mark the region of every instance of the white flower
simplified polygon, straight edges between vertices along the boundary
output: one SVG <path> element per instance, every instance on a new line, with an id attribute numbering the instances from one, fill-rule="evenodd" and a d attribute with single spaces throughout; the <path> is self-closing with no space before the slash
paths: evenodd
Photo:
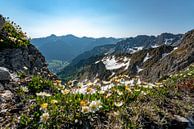
<path id="1" fill-rule="evenodd" d="M 51 104 L 57 104 L 58 102 L 58 101 L 53 99 L 52 101 L 51 99 Z"/>
<path id="2" fill-rule="evenodd" d="M 21 89 L 23 92 L 29 92 L 29 89 L 26 87 L 22 86 Z"/>
<path id="3" fill-rule="evenodd" d="M 51 96 L 51 95 L 45 92 L 39 92 L 41 93 L 36 93 L 37 96 L 45 96 L 47 97 Z"/>
<path id="4" fill-rule="evenodd" d="M 113 104 L 117 107 L 121 107 L 123 104 L 122 100 L 121 102 L 116 102 Z"/>
<path id="5" fill-rule="evenodd" d="M 90 108 L 87 106 L 82 106 L 82 108 L 81 112 L 86 113 L 90 112 Z"/>
<path id="6" fill-rule="evenodd" d="M 43 113 L 40 118 L 40 121 L 44 123 L 46 123 L 47 122 L 49 118 L 49 114 L 47 113 Z"/>
<path id="7" fill-rule="evenodd" d="M 89 106 L 90 110 L 94 112 L 98 110 L 100 110 L 98 109 L 102 107 L 101 104 L 100 100 L 96 101 L 92 101 Z"/>
<path id="8" fill-rule="evenodd" d="M 142 96 L 143 95 L 147 95 L 147 93 L 143 91 L 141 91 Z"/>
<path id="9" fill-rule="evenodd" d="M 70 93 L 70 90 L 64 89 L 66 90 L 61 90 L 61 93 L 65 95 Z"/>
<path id="10" fill-rule="evenodd" d="M 119 96 L 123 95 L 123 92 L 118 90 L 116 91 Z"/>
<path id="11" fill-rule="evenodd" d="M 97 93 L 102 94 L 106 93 L 104 92 L 106 91 L 101 90 Z"/>

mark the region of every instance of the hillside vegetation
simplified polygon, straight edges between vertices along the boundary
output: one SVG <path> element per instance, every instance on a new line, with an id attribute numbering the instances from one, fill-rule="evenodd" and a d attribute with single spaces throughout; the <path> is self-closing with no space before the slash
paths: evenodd
<path id="1" fill-rule="evenodd" d="M 0 35 L 0 49 L 6 48 L 10 48 L 17 47 L 26 46 L 30 44 L 30 42 L 27 36 L 26 37 L 26 33 L 23 33 L 21 27 L 19 26 L 15 23 L 11 21 L 7 18 L 8 19 L 4 19 L 3 18 L 2 23 L 4 23 L 0 31 L 1 32 Z M 2 17 L 1 15 L 0 17 Z"/>
<path id="2" fill-rule="evenodd" d="M 42 78 L 38 76 L 34 76 L 28 82 L 22 75 L 20 79 L 24 81 L 19 84 L 24 86 L 18 88 L 17 93 L 20 98 L 20 104 L 25 106 L 24 110 L 19 113 L 21 114 L 15 114 L 11 124 L 1 123 L 5 126 L 17 125 L 18 128 L 93 128 L 148 128 L 146 129 L 155 128 L 184 128 L 188 127 L 193 128 L 192 122 L 194 111 L 194 95 L 193 97 L 194 89 L 194 65 L 191 65 L 189 68 L 176 74 L 172 75 L 168 78 L 157 83 L 148 83 L 140 81 L 138 77 L 134 78 L 130 78 L 124 75 L 112 78 L 110 82 L 102 82 L 98 80 L 93 82 L 77 83 L 78 87 L 71 87 L 72 81 L 62 86 L 61 81 L 57 80 L 53 82 Z"/>
<path id="3" fill-rule="evenodd" d="M 151 83 L 140 76 L 136 74 L 132 77 L 127 73 L 131 71 L 128 67 L 127 72 L 120 73 L 103 80 L 96 77 L 97 74 L 91 79 L 86 78 L 81 81 L 75 80 L 70 80 L 65 83 L 60 80 L 48 70 L 45 59 L 42 55 L 29 41 L 27 37 L 15 23 L 6 20 L 0 16 L 0 94 L 0 128 L 7 129 L 11 128 L 16 129 L 78 129 L 134 129 L 138 128 L 149 129 L 164 129 L 168 128 L 173 129 L 194 129 L 194 63 L 193 52 L 194 30 L 188 32 L 179 47 L 171 50 L 169 54 L 165 52 L 155 51 L 155 49 L 150 49 L 159 56 L 154 66 L 146 70 L 148 75 L 155 70 L 151 77 L 155 77 L 165 75 L 158 81 L 154 81 Z M 127 64 L 124 62 L 116 62 L 116 58 L 125 60 L 129 63 L 129 58 L 119 56 L 111 58 L 95 57 L 77 63 L 75 68 L 94 62 L 90 72 L 99 72 L 100 77 L 107 78 L 103 75 L 110 74 L 107 69 L 123 66 L 118 63 Z M 147 50 L 143 50 L 134 54 L 135 56 L 132 61 L 135 67 L 139 63 L 149 61 Z M 140 73 L 144 71 L 137 67 L 133 71 Z M 74 69 L 68 68 L 68 73 L 75 72 Z M 136 54 L 143 56 L 138 61 Z M 103 60 L 98 59 L 103 58 Z"/>

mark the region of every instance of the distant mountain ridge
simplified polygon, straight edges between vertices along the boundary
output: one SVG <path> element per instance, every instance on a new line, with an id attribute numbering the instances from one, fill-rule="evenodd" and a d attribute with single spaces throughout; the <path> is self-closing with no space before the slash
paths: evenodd
<path id="1" fill-rule="evenodd" d="M 80 38 L 70 34 L 69 35 L 61 36 L 57 36 L 53 34 L 49 36 L 41 38 L 35 38 L 31 40 L 32 44 L 36 46 L 43 54 L 46 58 L 48 60 L 56 60 L 69 61 L 69 62 L 74 58 L 80 54 L 93 48 L 94 47 L 103 45 L 108 44 L 114 44 L 121 40 L 120 39 L 112 38 L 113 37 L 108 38 L 102 37 L 103 38 L 98 38 L 82 37 Z"/>
<path id="2" fill-rule="evenodd" d="M 143 49 L 154 48 L 164 44 L 173 46 L 177 46 L 180 42 L 182 38 L 182 36 L 184 35 L 180 34 L 162 33 L 161 35 L 155 36 L 139 35 L 135 37 L 132 37 L 124 39 L 120 41 L 115 44 L 111 44 L 99 46 L 96 47 L 77 56 L 77 57 L 72 60 L 72 64 L 75 64 L 82 60 L 84 60 L 94 56 L 101 56 L 111 54 L 130 54 L 134 53 Z"/>
<path id="3" fill-rule="evenodd" d="M 161 35 L 155 36 L 150 36 L 142 35 L 132 38 L 128 38 L 121 41 L 116 44 L 99 46 L 78 56 L 65 68 L 58 74 L 62 78 L 67 79 L 71 77 L 78 80 L 98 78 L 107 80 L 109 78 L 116 75 L 124 74 L 128 74 L 129 76 L 133 76 L 140 75 L 149 81 L 153 81 L 157 80 L 167 74 L 169 72 L 162 73 L 164 72 L 156 70 L 161 68 L 156 68 L 151 71 L 157 71 L 152 77 L 149 73 L 153 66 L 165 58 L 171 53 L 174 53 L 178 46 L 183 42 L 183 38 L 186 35 L 178 34 L 176 35 L 168 33 L 162 33 Z M 165 67 L 165 62 L 162 63 Z M 172 66 L 167 66 L 170 67 Z"/>

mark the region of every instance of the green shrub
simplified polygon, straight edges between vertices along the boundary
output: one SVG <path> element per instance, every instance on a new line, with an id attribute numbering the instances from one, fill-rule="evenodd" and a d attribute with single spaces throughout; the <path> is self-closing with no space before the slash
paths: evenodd
<path id="1" fill-rule="evenodd" d="M 26 46 L 30 44 L 30 42 L 27 36 L 26 37 L 26 33 L 23 33 L 21 27 L 20 27 L 13 22 L 12 22 L 8 20 L 6 20 L 0 33 L 0 47 L 3 48 L 13 48 L 17 47 Z"/>

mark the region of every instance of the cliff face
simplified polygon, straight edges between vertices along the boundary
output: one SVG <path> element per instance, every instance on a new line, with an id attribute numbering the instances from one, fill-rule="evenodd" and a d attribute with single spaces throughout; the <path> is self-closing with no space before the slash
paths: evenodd
<path id="1" fill-rule="evenodd" d="M 154 64 L 149 69 L 145 69 L 141 74 L 141 77 L 147 80 L 155 81 L 162 77 L 167 76 L 173 73 L 177 73 L 176 72 L 188 67 L 190 65 L 193 63 L 194 63 L 194 30 L 192 30 L 185 34 L 185 35 L 182 41 L 181 42 L 180 46 L 175 50 L 160 60 L 158 61 Z"/>
<path id="2" fill-rule="evenodd" d="M 27 104 L 22 103 L 21 98 L 22 100 L 22 96 L 18 94 L 19 89 L 27 85 L 28 82 L 32 80 L 34 74 L 35 75 L 39 75 L 45 78 L 50 79 L 56 79 L 56 77 L 48 70 L 47 65 L 45 59 L 42 55 L 34 46 L 29 43 L 29 41 L 23 32 L 13 24 L 7 21 L 0 15 L 0 128 L 4 128 L 11 123 L 12 119 L 12 117 L 25 109 Z M 24 73 L 21 75 L 26 75 L 22 78 L 17 74 L 19 73 Z M 11 128 L 15 128 L 17 127 L 13 127 Z"/>
<path id="3" fill-rule="evenodd" d="M 8 49 L 4 49 L 0 51 L 0 67 L 4 67 L 8 69 L 13 72 L 17 72 L 25 70 L 28 74 L 40 74 L 45 75 L 49 73 L 49 69 L 48 71 L 47 66 L 45 59 L 39 51 L 32 45 L 29 45 L 25 47 L 14 48 Z"/>
<path id="4" fill-rule="evenodd" d="M 25 73 L 30 75 L 35 74 L 37 74 L 45 76 L 45 77 L 51 74 L 48 69 L 47 66 L 47 64 L 44 57 L 42 55 L 33 45 L 29 44 L 29 42 L 26 36 L 19 27 L 7 21 L 0 15 L 0 67 L 2 67 L 6 68 L 11 72 L 20 72 L 25 71 Z"/>

